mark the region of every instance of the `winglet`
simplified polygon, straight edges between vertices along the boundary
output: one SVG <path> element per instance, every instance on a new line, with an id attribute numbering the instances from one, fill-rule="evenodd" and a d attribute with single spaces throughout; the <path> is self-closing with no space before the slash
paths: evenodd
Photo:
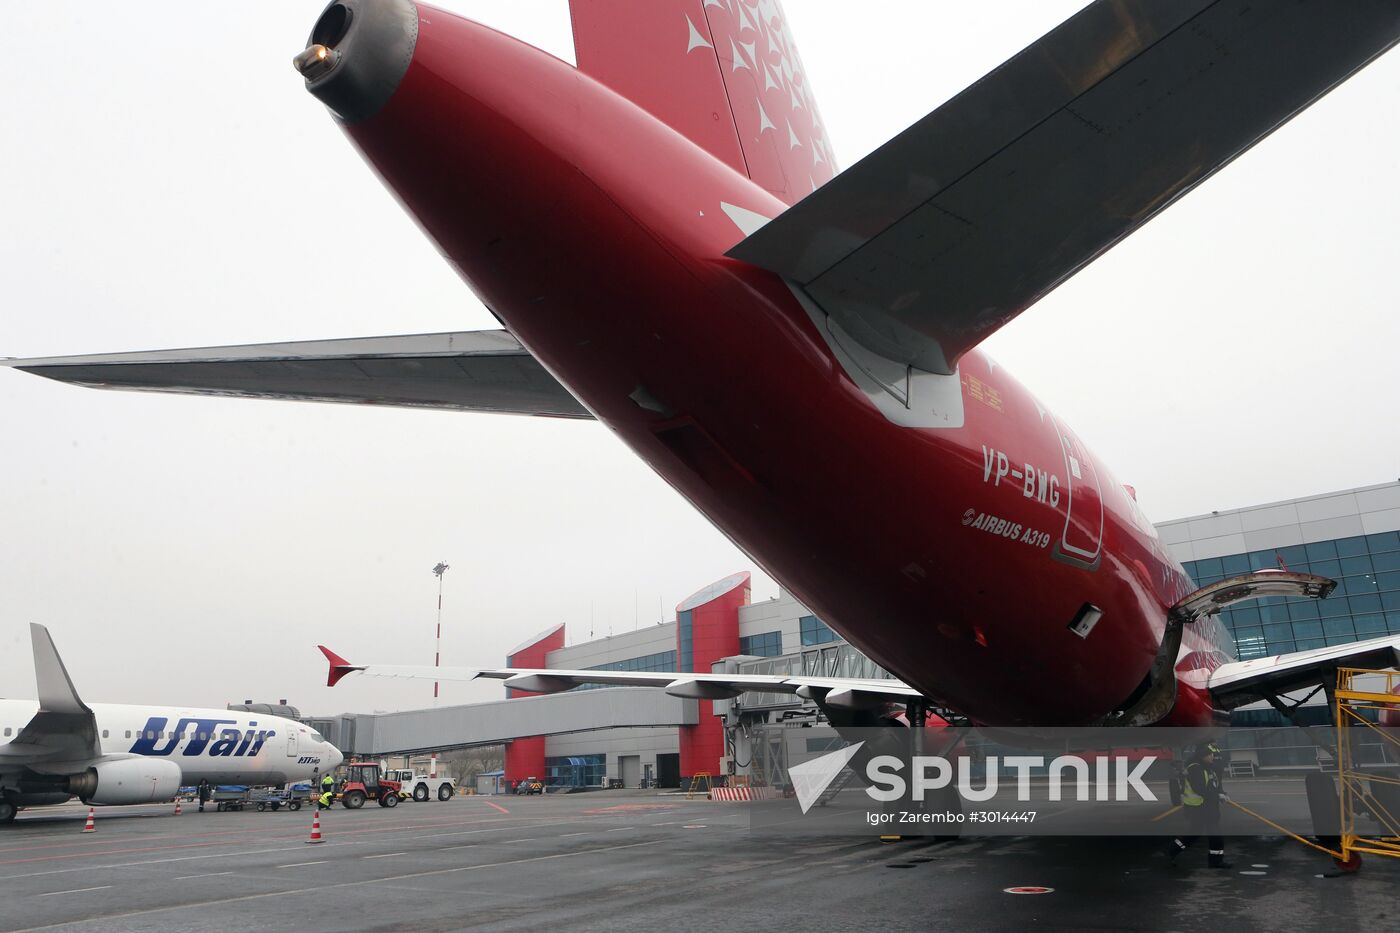
<path id="1" fill-rule="evenodd" d="M 348 661 L 323 645 L 318 645 L 319 649 L 327 659 L 330 665 L 328 675 L 327 686 L 334 687 L 340 679 L 351 672 L 364 670 L 364 666 L 351 665 Z"/>
<path id="2" fill-rule="evenodd" d="M 46 627 L 31 622 L 31 634 L 40 709 L 47 712 L 77 714 L 90 714 L 91 710 L 82 701 L 76 691 Z"/>

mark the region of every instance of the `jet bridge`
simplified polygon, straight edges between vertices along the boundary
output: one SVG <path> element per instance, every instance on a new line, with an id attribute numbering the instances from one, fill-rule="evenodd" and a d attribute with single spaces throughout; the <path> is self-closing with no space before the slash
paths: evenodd
<path id="1" fill-rule="evenodd" d="M 349 757 L 373 757 L 502 744 L 521 738 L 627 727 L 673 727 L 698 723 L 697 701 L 670 696 L 661 690 L 642 687 L 614 687 L 568 691 L 554 695 L 524 697 L 438 708 L 374 714 L 345 714 L 316 722 L 328 739 Z"/>

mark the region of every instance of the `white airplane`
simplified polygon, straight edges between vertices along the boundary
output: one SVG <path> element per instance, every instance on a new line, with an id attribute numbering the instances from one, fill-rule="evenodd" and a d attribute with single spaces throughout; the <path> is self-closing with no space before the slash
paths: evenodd
<path id="1" fill-rule="evenodd" d="M 75 796 L 92 805 L 139 804 L 172 799 L 179 787 L 206 781 L 213 784 L 282 785 L 331 771 L 343 761 L 341 753 L 312 728 L 285 718 L 226 710 L 85 703 L 78 695 L 46 628 L 32 623 L 31 630 L 39 700 L 0 700 L 0 825 L 12 822 L 20 808 L 59 804 Z"/>

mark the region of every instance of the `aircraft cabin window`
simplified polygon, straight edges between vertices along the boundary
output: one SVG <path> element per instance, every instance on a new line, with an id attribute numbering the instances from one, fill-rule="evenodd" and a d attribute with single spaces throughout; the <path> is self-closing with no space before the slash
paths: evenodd
<path id="1" fill-rule="evenodd" d="M 126 730 L 125 735 L 126 739 L 130 739 L 132 736 L 131 730 Z"/>
<path id="2" fill-rule="evenodd" d="M 153 731 L 147 730 L 145 736 L 147 740 L 152 740 L 156 737 Z"/>
<path id="3" fill-rule="evenodd" d="M 109 737 L 109 730 L 105 729 L 102 732 L 102 736 L 104 739 Z"/>
<path id="4" fill-rule="evenodd" d="M 9 737 L 12 733 L 12 727 L 4 727 L 4 736 Z"/>
<path id="5" fill-rule="evenodd" d="M 207 741 L 207 734 L 201 731 L 198 735 L 199 741 Z"/>

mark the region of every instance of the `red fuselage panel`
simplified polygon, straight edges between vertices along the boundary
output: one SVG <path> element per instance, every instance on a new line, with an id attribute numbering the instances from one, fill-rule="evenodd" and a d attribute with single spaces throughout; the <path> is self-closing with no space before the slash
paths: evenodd
<path id="1" fill-rule="evenodd" d="M 861 650 L 910 684 L 981 721 L 1005 725 L 1091 722 L 1118 707 L 1142 682 L 1159 645 L 1168 607 L 1191 588 L 1122 486 L 1069 429 L 1001 368 L 976 349 L 960 361 L 963 426 L 934 429 L 901 427 L 888 420 L 850 379 L 793 293 L 773 274 L 722 256 L 744 235 L 721 207 L 721 201 L 771 218 L 785 208 L 774 196 L 636 106 L 559 60 L 488 28 L 423 6 L 414 58 L 396 93 L 380 113 L 346 131 L 475 292 L 534 355 L 600 419 L 744 550 Z M 1173 723 L 1205 722 L 1211 711 L 1199 689 L 1186 685 Z M 1068 628 L 1085 602 L 1104 611 L 1087 639 Z M 1188 631 L 1188 646 L 1209 656 L 1215 650 Z"/>

